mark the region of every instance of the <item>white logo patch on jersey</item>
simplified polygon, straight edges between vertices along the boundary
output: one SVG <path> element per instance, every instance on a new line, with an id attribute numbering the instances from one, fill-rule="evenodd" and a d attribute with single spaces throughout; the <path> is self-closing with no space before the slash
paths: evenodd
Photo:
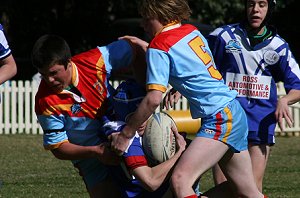
<path id="1" fill-rule="evenodd" d="M 237 40 L 230 40 L 225 47 L 227 53 L 241 53 L 241 48 L 242 50 L 240 42 Z"/>
<path id="2" fill-rule="evenodd" d="M 238 96 L 241 97 L 247 97 L 257 99 L 270 99 L 270 95 L 271 77 L 267 76 L 252 75 L 240 74 L 228 72 L 226 74 L 226 85 L 227 85 L 232 89 L 236 90 L 238 92 Z"/>
<path id="3" fill-rule="evenodd" d="M 264 60 L 268 65 L 272 65 L 276 64 L 279 60 L 279 55 L 276 51 L 272 50 L 269 50 L 265 52 L 263 56 Z"/>

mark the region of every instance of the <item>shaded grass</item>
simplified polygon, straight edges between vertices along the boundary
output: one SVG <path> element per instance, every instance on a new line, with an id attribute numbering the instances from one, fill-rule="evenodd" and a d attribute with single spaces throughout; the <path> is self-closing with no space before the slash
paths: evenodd
<path id="1" fill-rule="evenodd" d="M 77 173 L 71 162 L 58 160 L 49 152 L 44 150 L 42 146 L 42 135 L 0 135 L 0 179 L 1 183 L 0 190 L 0 197 L 15 197 L 13 198 L 22 197 L 88 197 L 85 187 L 80 177 Z"/>
<path id="2" fill-rule="evenodd" d="M 0 197 L 16 198 L 47 197 L 64 197 L 81 198 L 88 197 L 86 190 L 81 178 L 78 174 L 76 170 L 69 161 L 58 160 L 49 152 L 44 150 L 42 146 L 42 135 L 0 135 Z M 300 137 L 277 137 L 277 143 L 272 149 L 264 182 L 264 193 L 271 198 L 295 198 L 300 197 Z M 201 190 L 204 191 L 213 186 L 211 171 L 209 171 L 201 178 Z"/>

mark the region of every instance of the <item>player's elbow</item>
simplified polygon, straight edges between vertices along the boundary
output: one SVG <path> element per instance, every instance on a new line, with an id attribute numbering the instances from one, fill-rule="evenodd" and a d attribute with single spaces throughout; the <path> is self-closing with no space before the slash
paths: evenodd
<path id="1" fill-rule="evenodd" d="M 155 109 L 160 105 L 162 98 L 162 93 L 160 91 L 154 90 L 149 92 L 148 91 L 147 100 L 147 106 L 150 107 L 154 108 Z"/>
<path id="2" fill-rule="evenodd" d="M 8 57 L 4 59 L 4 64 L 7 69 L 5 70 L 7 71 L 6 75 L 7 75 L 9 79 L 13 77 L 17 74 L 17 66 L 15 61 L 12 55 L 8 56 Z"/>
<path id="3" fill-rule="evenodd" d="M 56 151 L 58 150 L 53 149 L 55 150 L 51 150 L 52 154 L 56 157 L 55 158 L 62 160 L 64 159 L 62 155 L 58 152 Z"/>
<path id="4" fill-rule="evenodd" d="M 144 183 L 144 187 L 147 191 L 151 192 L 156 191 L 159 187 L 160 186 L 159 182 L 158 182 L 151 180 L 147 181 L 149 182 Z"/>
<path id="5" fill-rule="evenodd" d="M 163 182 L 163 180 L 159 178 L 156 178 L 152 176 L 150 176 L 148 177 L 143 179 L 143 181 L 141 182 L 143 185 L 143 186 L 147 191 L 152 192 L 157 190 Z"/>
<path id="6" fill-rule="evenodd" d="M 10 78 L 14 77 L 17 73 L 17 67 L 15 64 L 15 67 L 11 69 Z"/>
<path id="7" fill-rule="evenodd" d="M 54 149 L 50 151 L 52 152 L 52 153 L 55 157 L 56 158 L 60 160 L 68 160 L 62 152 L 58 149 Z"/>

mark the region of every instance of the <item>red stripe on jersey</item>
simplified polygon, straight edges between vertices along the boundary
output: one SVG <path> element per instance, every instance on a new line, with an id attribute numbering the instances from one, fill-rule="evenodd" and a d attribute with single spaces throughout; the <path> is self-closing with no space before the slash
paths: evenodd
<path id="1" fill-rule="evenodd" d="M 146 156 L 128 156 L 130 157 L 126 157 L 125 159 L 126 167 L 127 165 L 128 169 L 133 170 L 136 168 L 143 166 L 148 166 L 147 161 L 145 157 Z"/>
<path id="2" fill-rule="evenodd" d="M 217 122 L 216 123 L 216 130 L 215 128 L 216 132 L 214 137 L 215 141 L 216 139 L 217 141 L 220 136 L 222 128 L 221 130 L 222 118 L 222 116 L 220 112 L 216 114 L 216 118 Z"/>
<path id="3" fill-rule="evenodd" d="M 183 198 L 197 198 L 199 197 L 195 194 L 193 195 L 186 196 Z"/>
<path id="4" fill-rule="evenodd" d="M 169 30 L 165 32 L 162 32 L 155 37 L 154 38 L 151 42 L 149 46 L 151 48 L 162 50 L 166 52 L 168 52 L 170 48 L 184 37 L 190 33 L 195 30 L 197 30 L 197 28 L 189 24 L 185 24 L 177 28 Z"/>
<path id="5" fill-rule="evenodd" d="M 106 85 L 107 77 L 107 71 L 103 60 L 102 55 L 98 48 L 96 48 L 86 52 L 76 55 L 71 59 L 74 65 L 75 65 L 73 69 L 77 69 L 79 77 L 74 74 L 72 80 L 73 84 L 79 91 L 86 100 L 86 102 L 79 103 L 81 110 L 74 115 L 71 110 L 72 105 L 76 103 L 71 94 L 67 93 L 53 93 L 43 79 L 36 96 L 36 113 L 39 115 L 58 115 L 62 114 L 71 116 L 82 117 L 88 117 L 94 119 L 98 116 L 102 116 L 107 108 L 106 101 L 107 103 L 107 89 Z"/>

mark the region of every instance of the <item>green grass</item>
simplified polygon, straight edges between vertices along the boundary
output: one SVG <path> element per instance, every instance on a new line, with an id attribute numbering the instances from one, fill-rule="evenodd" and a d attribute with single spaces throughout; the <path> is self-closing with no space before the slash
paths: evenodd
<path id="1" fill-rule="evenodd" d="M 83 198 L 88 197 L 85 187 L 81 179 L 76 170 L 69 161 L 64 161 L 58 160 L 49 152 L 44 150 L 42 146 L 42 135 L 0 135 L 0 197 L 6 198 L 58 197 L 62 198 L 66 197 L 79 198 Z M 295 198 L 300 197 L 300 137 L 277 137 L 277 143 L 272 150 L 264 182 L 264 192 L 271 198 Z M 210 188 L 213 184 L 211 171 L 208 171 L 203 177 L 201 181 L 201 190 L 204 191 Z"/>

